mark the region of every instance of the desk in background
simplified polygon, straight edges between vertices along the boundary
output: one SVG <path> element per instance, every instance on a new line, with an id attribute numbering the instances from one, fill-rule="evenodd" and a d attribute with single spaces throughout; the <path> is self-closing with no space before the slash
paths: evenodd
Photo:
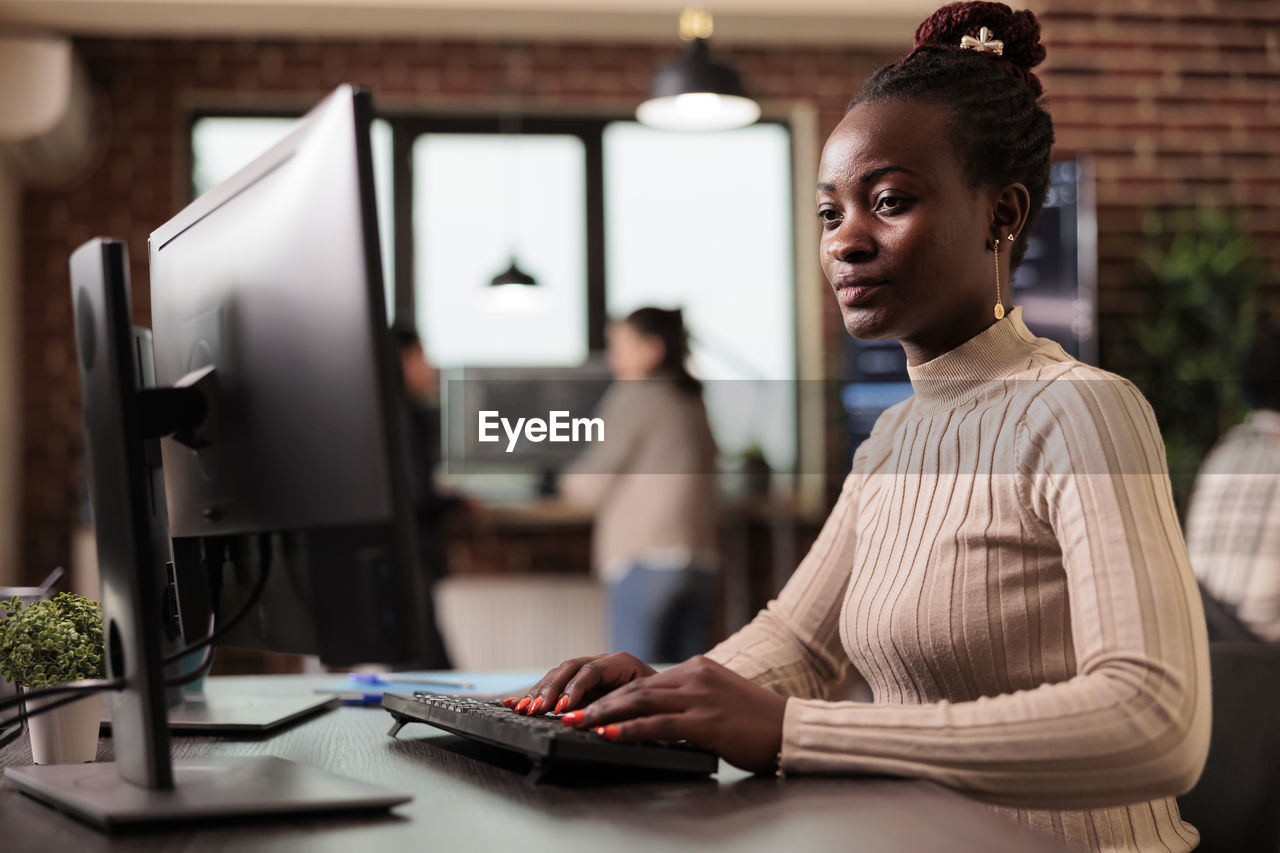
<path id="1" fill-rule="evenodd" d="M 382 816 L 229 823 L 107 836 L 18 793 L 7 780 L 0 783 L 0 845 L 7 853 L 200 851 L 253 850 L 358 853 L 489 850 L 495 853 L 653 853 L 657 851 L 787 851 L 859 850 L 916 853 L 927 851 L 1038 853 L 1065 849 L 994 814 L 979 804 L 933 783 L 887 779 L 756 778 L 723 764 L 713 779 L 581 787 L 529 786 L 518 763 L 491 749 L 424 726 L 407 726 L 396 740 L 386 736 L 391 720 L 381 708 L 342 707 L 262 740 L 174 737 L 173 756 L 185 759 L 249 754 L 275 755 L 409 792 L 415 800 Z M 221 679 L 216 687 L 278 694 L 310 690 L 316 676 L 264 676 Z M 31 761 L 25 736 L 0 751 L 0 766 L 20 766 Z M 105 737 L 99 744 L 98 760 L 112 761 L 112 741 Z"/>
<path id="2" fill-rule="evenodd" d="M 508 575 L 590 577 L 592 512 L 556 499 L 538 499 L 521 502 L 489 505 L 473 516 L 454 518 L 448 527 L 449 574 L 463 577 Z M 817 535 L 826 515 L 806 513 L 797 496 L 780 493 L 771 496 L 728 500 L 722 505 L 720 525 L 721 585 L 715 636 L 724 638 L 745 624 L 782 588 Z"/>

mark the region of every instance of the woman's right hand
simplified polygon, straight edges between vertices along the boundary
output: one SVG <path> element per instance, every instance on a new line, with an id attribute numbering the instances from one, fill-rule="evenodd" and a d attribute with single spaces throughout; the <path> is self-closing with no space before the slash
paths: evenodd
<path id="1" fill-rule="evenodd" d="M 549 671 L 523 698 L 515 697 L 504 700 L 503 705 L 526 715 L 549 712 L 560 713 L 580 707 L 627 683 L 653 675 L 657 671 L 629 653 L 622 652 L 613 654 L 574 658 L 566 661 Z"/>

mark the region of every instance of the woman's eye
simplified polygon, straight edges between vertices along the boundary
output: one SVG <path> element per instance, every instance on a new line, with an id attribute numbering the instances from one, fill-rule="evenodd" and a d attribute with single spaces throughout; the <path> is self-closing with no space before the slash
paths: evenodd
<path id="1" fill-rule="evenodd" d="M 830 208 L 824 208 L 818 210 L 817 214 L 818 218 L 824 227 L 830 227 L 839 222 L 840 216 L 837 210 Z"/>
<path id="2" fill-rule="evenodd" d="M 910 205 L 910 200 L 908 197 L 899 195 L 885 195 L 876 200 L 876 211 L 883 213 L 898 213 L 907 209 Z"/>

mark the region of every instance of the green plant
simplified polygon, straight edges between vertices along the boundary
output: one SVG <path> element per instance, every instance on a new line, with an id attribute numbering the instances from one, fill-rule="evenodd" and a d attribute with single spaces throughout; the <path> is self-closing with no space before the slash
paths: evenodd
<path id="1" fill-rule="evenodd" d="M 61 593 L 51 600 L 42 600 L 26 606 L 16 597 L 0 603 L 7 617 L 0 621 L 0 675 L 9 682 L 33 688 L 79 680 L 105 677 L 105 665 L 102 610 L 98 603 L 77 594 Z"/>
<path id="2" fill-rule="evenodd" d="M 1179 506 L 1184 506 L 1201 460 L 1219 436 L 1242 417 L 1245 409 L 1240 380 L 1243 364 L 1257 326 L 1255 296 L 1261 275 L 1248 239 L 1233 215 L 1220 209 L 1200 208 L 1148 213 L 1144 225 L 1146 238 L 1139 255 L 1145 270 L 1149 312 L 1132 326 L 1134 339 L 1147 358 L 1145 374 L 1137 379 L 1152 405 L 1164 437 L 1171 478 Z"/>

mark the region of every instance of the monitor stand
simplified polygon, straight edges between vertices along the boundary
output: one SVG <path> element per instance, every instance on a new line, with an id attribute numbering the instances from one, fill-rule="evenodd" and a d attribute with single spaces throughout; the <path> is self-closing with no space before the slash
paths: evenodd
<path id="1" fill-rule="evenodd" d="M 130 330 L 130 291 L 124 243 L 97 237 L 76 250 L 71 259 L 71 279 L 90 486 L 101 583 L 108 677 L 122 679 L 125 685 L 112 696 L 115 762 L 6 768 L 5 775 L 22 792 L 103 829 L 215 819 L 380 810 L 409 801 L 411 797 L 377 786 L 271 756 L 172 761 L 169 750 L 160 628 L 161 597 L 154 582 L 157 563 L 150 521 L 145 440 L 163 433 L 142 412 Z M 167 404 L 169 389 L 159 389 L 158 403 Z M 171 417 L 171 425 L 196 427 Z"/>
<path id="2" fill-rule="evenodd" d="M 143 787 L 122 781 L 115 763 L 94 763 L 6 768 L 5 774 L 20 791 L 101 829 L 109 831 L 149 825 L 243 817 L 384 810 L 409 801 L 411 797 L 375 785 L 271 756 L 253 756 L 172 762 L 174 787 L 168 790 Z"/>

